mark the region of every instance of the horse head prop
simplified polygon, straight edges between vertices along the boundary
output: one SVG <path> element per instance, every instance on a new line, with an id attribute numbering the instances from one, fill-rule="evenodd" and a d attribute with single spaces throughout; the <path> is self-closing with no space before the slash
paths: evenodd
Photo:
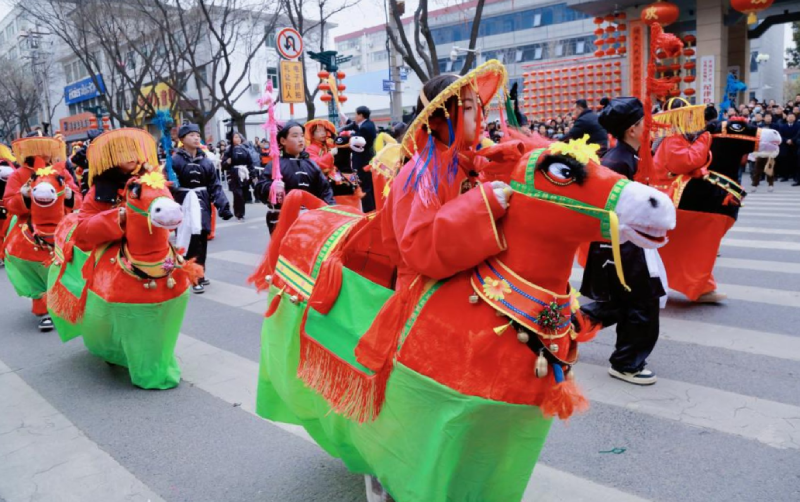
<path id="1" fill-rule="evenodd" d="M 562 291 L 569 276 L 575 251 L 582 242 L 611 240 L 616 253 L 621 242 L 630 241 L 643 248 L 658 248 L 667 243 L 666 233 L 675 226 L 675 209 L 667 196 L 652 188 L 629 180 L 600 165 L 595 146 L 586 144 L 586 138 L 565 143 L 557 142 L 539 147 L 517 165 L 512 174 L 511 187 L 517 193 L 499 227 L 507 242 L 507 249 L 498 258 L 507 263 L 518 275 L 547 289 Z M 617 265 L 618 274 L 622 280 L 621 267 Z M 618 253 L 614 262 L 621 264 Z"/>
<path id="2" fill-rule="evenodd" d="M 773 129 L 761 128 L 744 120 L 729 120 L 727 121 L 713 121 L 707 124 L 706 129 L 713 137 L 711 148 L 712 160 L 708 169 L 715 172 L 737 180 L 742 157 L 753 152 L 758 156 L 769 157 L 777 156 L 781 140 L 780 134 Z"/>
<path id="3" fill-rule="evenodd" d="M 153 171 L 131 179 L 126 186 L 126 199 L 125 203 L 126 213 L 125 238 L 127 247 L 130 252 L 142 259 L 160 258 L 169 252 L 169 233 L 181 224 L 183 217 L 181 206 L 174 201 L 169 190 L 169 183 L 161 171 Z"/>
<path id="4" fill-rule="evenodd" d="M 46 239 L 53 236 L 58 225 L 67 213 L 65 202 L 67 192 L 71 190 L 66 184 L 64 177 L 51 167 L 40 167 L 35 170 L 30 179 L 30 191 L 31 209 L 30 224 L 34 234 Z"/>

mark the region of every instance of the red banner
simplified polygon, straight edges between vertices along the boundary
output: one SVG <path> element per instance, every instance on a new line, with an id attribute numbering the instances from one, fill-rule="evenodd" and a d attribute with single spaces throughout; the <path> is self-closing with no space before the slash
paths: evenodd
<path id="1" fill-rule="evenodd" d="M 643 99 L 643 92 L 646 74 L 645 67 L 645 56 L 647 52 L 645 41 L 644 24 L 640 21 L 630 21 L 629 52 L 630 78 L 630 91 L 632 96 Z"/>

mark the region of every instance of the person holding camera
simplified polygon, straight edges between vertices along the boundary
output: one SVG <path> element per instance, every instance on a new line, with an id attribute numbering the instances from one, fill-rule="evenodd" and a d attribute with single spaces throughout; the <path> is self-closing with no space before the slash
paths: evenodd
<path id="1" fill-rule="evenodd" d="M 182 143 L 182 147 L 177 149 L 172 158 L 173 169 L 177 177 L 179 186 L 172 191 L 177 202 L 182 204 L 184 200 L 190 191 L 196 194 L 200 206 L 202 219 L 202 229 L 200 233 L 192 235 L 185 255 L 187 259 L 195 258 L 197 263 L 205 269 L 208 236 L 211 230 L 211 204 L 216 207 L 220 216 L 224 220 L 228 220 L 233 217 L 228 200 L 223 190 L 215 168 L 210 160 L 200 148 L 201 142 L 200 129 L 198 125 L 189 123 L 181 126 L 178 132 L 178 136 Z M 211 283 L 204 277 L 192 288 L 194 293 L 199 294 L 204 293 L 204 287 Z"/>

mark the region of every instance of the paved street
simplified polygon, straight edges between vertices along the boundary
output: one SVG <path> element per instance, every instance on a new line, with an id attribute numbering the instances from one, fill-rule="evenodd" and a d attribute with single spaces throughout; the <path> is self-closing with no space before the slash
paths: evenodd
<path id="1" fill-rule="evenodd" d="M 213 281 L 204 295 L 191 297 L 178 348 L 184 382 L 170 391 L 146 391 L 131 387 L 127 373 L 88 354 L 80 339 L 62 345 L 55 333 L 39 334 L 27 300 L 16 297 L 3 270 L 0 276 L 0 502 L 42 501 L 291 502 L 364 502 L 364 478 L 352 474 L 310 442 L 301 430 L 264 421 L 254 414 L 260 326 L 267 302 L 244 282 L 263 252 L 267 241 L 262 206 L 247 205 L 247 222 L 221 222 L 209 249 L 208 277 Z M 524 501 L 568 501 L 795 502 L 800 500 L 800 254 L 800 190 L 778 182 L 776 192 L 749 195 L 739 221 L 723 244 L 716 274 L 720 289 L 731 296 L 723 305 L 693 305 L 675 296 L 662 314 L 662 334 L 649 365 L 660 377 L 655 387 L 639 388 L 611 379 L 605 372 L 615 335 L 608 329 L 584 347 L 576 378 L 592 402 L 590 411 L 553 427 Z"/>

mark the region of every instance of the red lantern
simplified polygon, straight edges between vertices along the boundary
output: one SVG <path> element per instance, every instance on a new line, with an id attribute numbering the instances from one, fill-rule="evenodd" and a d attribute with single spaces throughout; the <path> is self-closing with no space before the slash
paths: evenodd
<path id="1" fill-rule="evenodd" d="M 596 24 L 599 25 L 603 23 L 604 22 L 602 17 L 595 17 L 593 21 L 595 25 Z"/>
<path id="2" fill-rule="evenodd" d="M 342 92 L 346 90 L 346 86 L 347 85 L 339 83 L 337 87 L 339 92 Z"/>
<path id="3" fill-rule="evenodd" d="M 684 49 L 683 51 L 683 55 L 687 57 L 690 57 L 695 55 L 695 51 L 696 50 L 688 48 L 690 49 Z"/>
<path id="4" fill-rule="evenodd" d="M 346 78 L 346 73 L 343 71 L 338 71 L 336 75 L 339 80 L 342 80 Z"/>
<path id="5" fill-rule="evenodd" d="M 342 103 L 346 102 L 348 99 L 348 97 L 343 95 L 340 95 L 339 98 L 339 102 Z"/>
<path id="6" fill-rule="evenodd" d="M 624 20 L 627 19 L 627 16 L 625 12 L 619 12 L 615 14 L 615 17 L 620 20 Z"/>
<path id="7" fill-rule="evenodd" d="M 685 83 L 693 83 L 696 79 L 696 77 L 692 75 L 682 78 Z"/>
<path id="8" fill-rule="evenodd" d="M 684 89 L 683 93 L 687 96 L 691 96 L 695 94 L 695 92 L 696 92 L 694 88 L 686 88 L 688 89 Z"/>
<path id="9" fill-rule="evenodd" d="M 617 37 L 617 41 L 620 43 L 624 43 L 628 40 L 627 39 L 626 35 L 619 35 L 621 36 Z"/>
<path id="10" fill-rule="evenodd" d="M 659 0 L 654 3 L 649 5 L 644 8 L 641 14 L 641 19 L 644 23 L 649 25 L 657 22 L 658 23 L 665 27 L 675 22 L 679 17 L 680 12 L 678 6 L 672 3 L 665 1 Z M 757 0 L 746 0 L 749 1 L 759 1 Z"/>
<path id="11" fill-rule="evenodd" d="M 596 39 L 593 44 L 599 47 L 603 45 L 605 43 L 603 39 Z"/>
<path id="12" fill-rule="evenodd" d="M 609 14 L 609 15 L 604 16 L 604 20 L 609 23 L 614 22 L 615 17 L 613 14 Z"/>
<path id="13" fill-rule="evenodd" d="M 595 35 L 597 36 L 601 36 L 605 33 L 603 29 L 604 28 L 597 28 L 594 32 Z"/>
<path id="14" fill-rule="evenodd" d="M 317 74 L 320 79 L 326 79 L 330 76 L 329 72 L 323 70 L 319 72 Z"/>
<path id="15" fill-rule="evenodd" d="M 617 30 L 618 32 L 622 32 L 626 31 L 627 27 L 625 24 L 621 24 L 617 26 Z"/>
<path id="16" fill-rule="evenodd" d="M 598 50 L 594 52 L 594 56 L 600 58 L 598 57 L 603 57 L 605 54 L 606 53 L 602 50 Z"/>
<path id="17" fill-rule="evenodd" d="M 320 97 L 321 101 L 325 102 L 329 102 L 332 100 L 332 96 L 329 94 L 322 94 Z"/>
<path id="18" fill-rule="evenodd" d="M 756 14 L 757 13 L 768 8 L 773 4 L 773 0 L 731 0 L 731 4 L 732 8 L 741 13 L 747 14 L 747 24 L 755 24 L 758 20 Z"/>
<path id="19" fill-rule="evenodd" d="M 614 37 L 610 37 L 606 39 L 606 44 L 607 44 L 611 45 L 616 43 L 617 41 L 618 40 Z"/>
<path id="20" fill-rule="evenodd" d="M 617 49 L 612 47 L 606 50 L 606 55 L 611 56 L 616 54 L 617 53 Z"/>
<path id="21" fill-rule="evenodd" d="M 321 82 L 318 86 L 319 89 L 323 91 L 329 91 L 330 89 L 330 84 L 327 82 Z"/>
<path id="22" fill-rule="evenodd" d="M 684 41 L 687 45 L 691 45 L 695 43 L 696 41 L 696 37 L 693 35 L 689 34 L 684 37 Z"/>
<path id="23" fill-rule="evenodd" d="M 696 63 L 692 61 L 691 61 L 684 63 L 684 68 L 688 70 L 690 70 L 696 68 Z"/>
<path id="24" fill-rule="evenodd" d="M 613 33 L 616 31 L 616 27 L 612 25 L 608 26 L 607 26 L 605 30 L 606 33 Z"/>

